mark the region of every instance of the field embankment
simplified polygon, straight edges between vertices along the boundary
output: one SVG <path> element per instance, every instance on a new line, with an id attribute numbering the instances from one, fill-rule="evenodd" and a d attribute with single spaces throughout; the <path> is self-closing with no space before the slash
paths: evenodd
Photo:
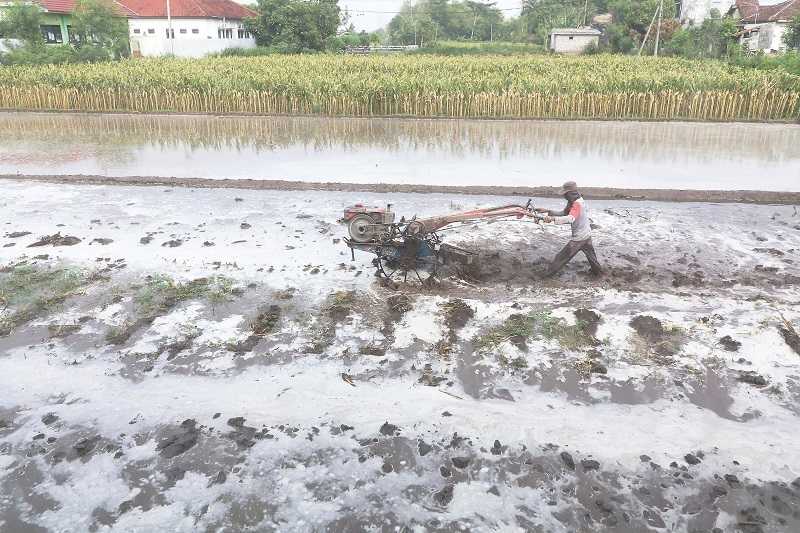
<path id="1" fill-rule="evenodd" d="M 420 56 L 374 57 L 324 56 L 270 56 L 254 58 L 213 58 L 202 60 L 159 59 L 85 65 L 7 67 L 0 69 L 0 109 L 164 113 L 319 114 L 323 115 L 513 118 L 762 121 L 795 121 L 800 119 L 800 78 L 783 70 L 763 71 L 732 66 L 722 62 L 615 56 L 498 56 L 464 57 Z"/>

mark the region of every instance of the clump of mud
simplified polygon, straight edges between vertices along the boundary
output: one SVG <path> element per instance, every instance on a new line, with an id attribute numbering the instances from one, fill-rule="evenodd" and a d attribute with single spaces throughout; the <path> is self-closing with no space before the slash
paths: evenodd
<path id="1" fill-rule="evenodd" d="M 677 328 L 666 328 L 659 319 L 646 315 L 638 315 L 631 320 L 630 325 L 636 333 L 638 338 L 634 340 L 634 348 L 645 357 L 651 358 L 663 364 L 669 364 L 673 356 L 679 352 L 684 341 L 682 331 Z"/>
<path id="2" fill-rule="evenodd" d="M 737 352 L 741 346 L 741 342 L 734 339 L 729 335 L 726 335 L 719 340 L 719 344 L 727 351 L 732 352 Z"/>
<path id="3" fill-rule="evenodd" d="M 443 338 L 437 342 L 436 349 L 439 354 L 446 357 L 452 352 L 454 346 L 457 342 L 458 336 L 458 331 L 464 327 L 467 323 L 475 314 L 475 310 L 468 305 L 461 299 L 451 299 L 440 305 L 444 315 L 444 322 L 447 329 Z"/>
<path id="4" fill-rule="evenodd" d="M 353 310 L 357 300 L 357 295 L 356 291 L 334 291 L 328 295 L 321 309 L 320 323 L 314 334 L 314 338 L 308 350 L 310 353 L 321 354 L 334 342 L 335 337 L 336 325 L 346 320 Z"/>
<path id="5" fill-rule="evenodd" d="M 49 245 L 56 246 L 72 246 L 81 242 L 81 239 L 73 236 L 63 236 L 59 233 L 54 234 L 41 237 L 40 240 L 28 245 L 28 247 L 40 247 Z"/>
<path id="6" fill-rule="evenodd" d="M 592 337 L 596 337 L 597 330 L 601 320 L 601 316 L 594 311 L 584 308 L 580 308 L 574 311 L 574 315 L 578 323 L 586 334 Z"/>
<path id="7" fill-rule="evenodd" d="M 272 304 L 267 306 L 260 307 L 255 317 L 250 321 L 249 326 L 251 333 L 247 338 L 242 341 L 236 343 L 232 343 L 227 346 L 228 350 L 238 354 L 251 352 L 262 339 L 274 331 L 281 318 L 281 308 L 277 305 Z"/>
<path id="8" fill-rule="evenodd" d="M 800 356 L 800 335 L 794 327 L 788 320 L 784 319 L 783 324 L 779 325 L 779 330 L 787 345 L 795 351 Z"/>
<path id="9" fill-rule="evenodd" d="M 327 300 L 323 308 L 324 313 L 331 319 L 336 322 L 341 322 L 349 315 L 353 308 L 355 301 L 356 295 L 355 291 L 337 291 L 328 296 Z"/>

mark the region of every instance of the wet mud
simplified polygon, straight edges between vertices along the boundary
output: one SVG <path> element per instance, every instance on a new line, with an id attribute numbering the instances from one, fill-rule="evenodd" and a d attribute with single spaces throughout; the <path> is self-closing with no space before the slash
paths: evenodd
<path id="1" fill-rule="evenodd" d="M 450 243 L 481 249 L 479 277 L 446 272 L 432 287 L 409 283 L 391 289 L 372 278 L 368 257 L 351 262 L 334 219 L 351 195 L 254 191 L 243 198 L 220 190 L 93 187 L 47 189 L 51 195 L 73 193 L 100 207 L 91 215 L 40 202 L 46 195 L 22 182 L 8 190 L 8 230 L 0 240 L 20 243 L 1 252 L 0 285 L 4 320 L 35 299 L 20 278 L 59 288 L 61 297 L 8 324 L 0 349 L 0 531 L 128 531 L 190 523 L 195 530 L 350 531 L 416 528 L 432 531 L 486 530 L 644 532 L 781 532 L 800 529 L 796 436 L 800 398 L 800 360 L 796 346 L 800 223 L 791 208 L 730 205 L 600 204 L 593 214 L 596 245 L 609 274 L 602 279 L 588 278 L 583 257 L 576 257 L 555 280 L 537 277 L 567 236 L 536 225 L 491 225 L 446 237 Z M 403 211 L 429 212 L 470 201 L 470 197 L 398 196 Z M 82 241 L 40 254 L 26 245 L 59 232 Z M 47 272 L 75 273 L 80 283 L 62 285 Z M 200 213 L 177 209 L 192 202 L 205 208 Z M 153 246 L 177 238 L 182 246 Z"/>

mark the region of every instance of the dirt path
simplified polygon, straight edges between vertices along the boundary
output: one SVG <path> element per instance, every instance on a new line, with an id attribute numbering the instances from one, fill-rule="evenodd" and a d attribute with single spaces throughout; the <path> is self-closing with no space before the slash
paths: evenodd
<path id="1" fill-rule="evenodd" d="M 22 180 L 66 184 L 119 185 L 157 186 L 256 190 L 370 192 L 375 193 L 431 193 L 485 195 L 555 198 L 559 196 L 557 187 L 469 186 L 455 186 L 412 184 L 393 184 L 383 183 L 371 184 L 240 179 L 172 178 L 138 176 L 114 177 L 94 175 L 9 175 L 0 175 L 0 180 Z M 582 191 L 586 197 L 599 200 L 637 200 L 675 202 L 739 203 L 760 204 L 800 205 L 800 192 L 784 192 L 749 190 L 728 191 L 720 190 L 636 189 L 597 187 L 583 187 Z"/>

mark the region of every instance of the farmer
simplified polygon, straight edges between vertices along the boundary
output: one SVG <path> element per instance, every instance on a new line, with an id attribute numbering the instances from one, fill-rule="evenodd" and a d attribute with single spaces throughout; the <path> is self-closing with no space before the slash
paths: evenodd
<path id="1" fill-rule="evenodd" d="M 564 183 L 560 192 L 566 200 L 567 204 L 563 211 L 554 211 L 536 207 L 536 211 L 548 215 L 542 220 L 558 224 L 571 224 L 572 237 L 565 247 L 555 256 L 543 277 L 547 278 L 557 274 L 580 250 L 584 253 L 590 265 L 592 273 L 597 276 L 603 273 L 602 268 L 597 258 L 591 239 L 591 230 L 586 203 L 580 194 L 574 181 Z"/>

